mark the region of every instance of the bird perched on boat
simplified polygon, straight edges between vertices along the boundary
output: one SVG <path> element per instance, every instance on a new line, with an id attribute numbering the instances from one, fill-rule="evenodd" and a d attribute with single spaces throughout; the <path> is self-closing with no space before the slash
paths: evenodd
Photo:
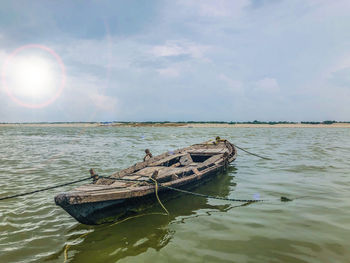
<path id="1" fill-rule="evenodd" d="M 145 152 L 146 154 L 144 158 L 143 157 L 143 161 L 146 161 L 153 157 L 149 149 L 146 149 Z"/>

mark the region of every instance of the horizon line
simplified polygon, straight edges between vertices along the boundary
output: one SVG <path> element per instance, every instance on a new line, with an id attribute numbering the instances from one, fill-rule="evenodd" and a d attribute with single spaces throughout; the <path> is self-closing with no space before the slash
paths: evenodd
<path id="1" fill-rule="evenodd" d="M 70 124 L 77 123 L 90 123 L 88 124 L 97 123 L 125 123 L 162 123 L 206 123 L 239 124 L 321 124 L 344 123 L 350 123 L 350 121 L 337 121 L 333 120 L 317 121 L 263 121 L 256 120 L 252 121 L 50 121 L 16 122 L 0 122 L 0 124 L 59 124 L 72 123 Z"/>

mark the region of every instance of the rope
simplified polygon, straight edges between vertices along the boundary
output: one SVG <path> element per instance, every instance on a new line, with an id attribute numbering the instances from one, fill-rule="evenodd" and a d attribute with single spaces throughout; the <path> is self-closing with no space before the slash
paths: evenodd
<path id="1" fill-rule="evenodd" d="M 91 231 L 92 232 L 88 232 L 83 234 L 74 240 L 72 244 L 67 244 L 64 251 L 64 263 L 67 262 L 68 258 L 68 250 L 70 246 L 74 245 L 73 243 L 77 240 L 83 237 L 88 235 L 89 234 L 93 232 Z"/>
<path id="2" fill-rule="evenodd" d="M 63 184 L 53 186 L 24 193 L 8 196 L 0 198 L 0 201 L 28 195 L 57 188 L 73 184 L 87 180 L 91 179 L 91 177 L 87 177 L 89 178 L 86 178 L 70 182 Z M 171 187 L 168 187 L 161 185 L 160 186 L 188 194 L 192 193 L 194 195 L 200 196 L 213 199 L 217 199 L 231 201 L 239 201 L 244 202 L 239 199 L 223 199 L 219 197 L 204 195 L 199 194 L 179 189 Z M 131 182 L 145 182 L 149 183 L 145 180 L 143 181 L 137 180 L 119 178 L 115 178 L 102 176 L 95 175 L 99 177 L 97 178 L 102 178 L 115 180 Z M 234 146 L 243 151 L 247 153 L 258 157 L 267 160 L 272 160 L 272 159 L 250 152 L 236 145 L 234 145 Z M 157 198 L 164 210 L 166 210 L 167 214 L 169 214 L 160 201 L 158 195 L 157 191 L 158 187 L 158 184 L 155 180 L 156 194 Z M 257 200 L 247 200 L 250 202 L 256 202 Z M 286 200 L 284 199 L 281 198 L 281 202 Z M 182 175 L 183 177 L 184 173 L 184 171 Z"/>
<path id="3" fill-rule="evenodd" d="M 151 178 L 154 181 L 155 185 L 155 192 L 157 199 L 159 203 L 166 213 L 157 213 L 159 212 L 145 214 L 141 214 L 129 217 L 126 218 L 120 221 L 118 221 L 108 226 L 110 226 L 110 227 L 115 225 L 120 224 L 131 219 L 149 215 L 171 215 L 162 203 L 158 195 L 158 183 L 155 179 Z M 64 263 L 66 263 L 68 258 L 68 250 L 71 245 L 72 247 L 72 244 L 67 244 L 64 250 Z M 73 241 L 75 241 L 91 233 L 92 232 L 88 232 L 83 234 L 76 239 Z M 108 178 L 111 179 L 117 179 L 115 178 Z M 124 179 L 127 180 L 129 179 Z"/>
<path id="4" fill-rule="evenodd" d="M 32 194 L 49 190 L 65 186 L 77 183 L 88 180 L 92 179 L 92 177 L 87 177 L 89 178 L 86 178 L 70 182 L 49 187 L 45 188 L 39 189 L 32 191 L 19 194 L 8 196 L 0 198 L 0 201 L 14 198 L 22 196 L 24 196 Z M 148 182 L 146 181 L 141 181 L 129 179 L 115 178 L 107 177 L 103 176 L 99 176 L 99 178 L 103 178 L 107 179 L 124 181 L 131 182 Z"/>
<path id="5" fill-rule="evenodd" d="M 141 214 L 129 217 L 126 218 L 120 221 L 118 221 L 108 226 L 110 226 L 110 227 L 124 222 L 129 220 L 132 219 L 144 216 L 153 215 L 169 215 L 167 214 L 158 212 L 154 212 L 154 213 Z"/>
<path id="6" fill-rule="evenodd" d="M 159 200 L 158 191 L 158 183 L 156 179 L 155 181 L 155 179 L 151 177 L 150 179 L 153 180 L 154 184 L 155 182 L 155 192 L 157 199 L 159 203 L 166 213 L 168 215 L 170 215 L 168 211 L 162 203 L 160 199 Z"/>
<path id="7" fill-rule="evenodd" d="M 159 187 L 167 188 L 168 189 L 179 192 L 195 196 L 202 197 L 210 199 L 222 200 L 226 201 L 239 202 L 265 202 L 270 200 L 264 200 L 258 199 L 260 200 L 250 199 L 239 199 L 227 198 L 202 194 L 181 189 L 163 185 L 163 184 L 159 183 L 152 178 L 151 179 L 156 182 L 154 182 L 156 190 L 155 189 L 157 199 L 160 204 L 166 213 L 169 215 L 169 213 L 160 200 L 158 194 Z M 61 187 L 92 179 L 89 177 L 87 178 L 86 178 L 62 184 L 33 191 L 15 195 L 0 198 L 0 201 L 17 197 L 33 194 L 35 193 L 44 191 Z M 113 180 L 119 181 L 134 182 L 141 183 L 139 182 L 151 183 L 150 181 L 144 180 L 143 181 L 137 180 L 118 178 L 107 177 L 103 176 L 99 176 L 99 178 L 103 178 Z M 294 199 L 290 199 L 282 196 L 279 201 L 286 202 L 291 201 Z M 296 199 L 298 198 L 293 198 Z"/>
<path id="8" fill-rule="evenodd" d="M 262 156 L 248 151 L 243 148 L 240 147 L 234 144 L 234 146 L 243 151 L 247 153 L 263 159 L 268 160 L 273 160 L 270 158 L 264 157 Z"/>
<path id="9" fill-rule="evenodd" d="M 223 200 L 227 201 L 240 202 L 261 202 L 266 201 L 268 200 L 244 199 L 237 199 L 227 198 L 202 194 L 185 190 L 168 186 L 166 186 L 158 182 L 154 179 L 150 178 L 154 183 L 155 185 L 157 198 L 164 210 L 166 210 L 167 214 L 169 214 L 165 208 L 160 201 L 158 195 L 158 186 L 179 192 L 183 193 L 200 197 L 204 197 L 210 199 Z M 124 181 L 141 182 L 138 180 L 127 179 L 119 178 L 114 178 L 110 177 L 100 176 L 100 178 L 102 178 L 120 181 Z M 150 181 L 149 181 L 143 180 L 145 181 L 140 181 L 143 182 L 150 183 Z M 284 201 L 286 200 L 281 200 Z"/>
<path id="10" fill-rule="evenodd" d="M 185 190 L 172 187 L 168 186 L 160 185 L 161 187 L 168 188 L 168 189 L 183 193 L 195 196 L 208 198 L 209 199 L 223 200 L 227 201 L 240 202 L 250 203 L 255 202 L 262 202 L 267 200 L 265 200 L 241 199 L 223 198 L 225 197 L 212 196 L 204 194 L 202 194 Z"/>
<path id="11" fill-rule="evenodd" d="M 141 214 L 129 217 L 126 218 L 120 221 L 118 221 L 112 224 L 108 225 L 108 227 L 111 227 L 115 225 L 123 223 L 128 220 L 140 217 L 152 215 L 165 215 L 167 216 L 169 214 L 155 212 L 153 213 Z M 64 251 L 64 259 L 63 263 L 66 263 L 68 259 L 68 251 L 71 246 L 78 245 L 74 243 L 83 237 L 84 237 L 93 232 L 94 231 L 90 231 L 90 232 L 85 233 L 76 238 L 71 244 L 66 244 Z"/>
<path id="12" fill-rule="evenodd" d="M 22 196 L 28 195 L 36 193 L 53 189 L 69 185 L 84 181 L 89 180 L 92 178 L 90 177 L 88 178 L 86 178 L 70 182 L 63 184 L 53 186 L 41 189 L 36 190 L 29 192 L 13 195 L 0 198 L 0 201 L 3 200 L 9 199 Z"/>

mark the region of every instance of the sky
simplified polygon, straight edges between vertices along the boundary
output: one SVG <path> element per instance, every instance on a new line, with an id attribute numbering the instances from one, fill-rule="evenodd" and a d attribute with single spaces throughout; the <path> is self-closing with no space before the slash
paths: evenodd
<path id="1" fill-rule="evenodd" d="M 102 1 L 12 1 L 2 0 L 0 4 L 0 59 L 1 71 L 0 104 L 0 122 L 130 121 L 277 121 L 281 120 L 296 121 L 350 120 L 350 0 L 329 1 L 321 0 L 188 0 L 153 1 L 149 0 Z"/>

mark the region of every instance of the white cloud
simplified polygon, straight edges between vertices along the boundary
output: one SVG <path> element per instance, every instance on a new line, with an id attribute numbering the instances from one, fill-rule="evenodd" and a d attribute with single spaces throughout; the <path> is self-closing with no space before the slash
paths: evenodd
<path id="1" fill-rule="evenodd" d="M 350 54 L 344 54 L 337 60 L 336 61 L 328 70 L 329 73 L 333 73 L 344 69 L 350 68 Z"/>
<path id="2" fill-rule="evenodd" d="M 167 43 L 166 45 L 162 45 L 156 46 L 153 48 L 152 53 L 156 56 L 162 57 L 163 56 L 176 56 L 186 54 L 188 54 L 188 52 L 182 47 L 175 43 Z"/>
<path id="3" fill-rule="evenodd" d="M 274 78 L 272 78 L 266 77 L 255 82 L 254 89 L 254 91 L 257 91 L 269 93 L 275 93 L 280 91 L 280 88 L 278 83 L 276 79 Z"/>
<path id="4" fill-rule="evenodd" d="M 67 77 L 67 87 L 63 92 L 61 98 L 58 99 L 58 109 L 67 114 L 66 118 L 70 120 L 79 120 L 79 118 L 86 121 L 91 121 L 96 118 L 99 119 L 104 119 L 115 118 L 119 112 L 120 104 L 117 96 L 106 94 L 107 90 L 107 87 L 104 79 L 82 72 L 78 72 L 76 75 Z"/>
<path id="5" fill-rule="evenodd" d="M 244 92 L 243 83 L 241 81 L 235 80 L 234 80 L 230 78 L 224 74 L 220 74 L 219 77 L 219 79 L 223 81 L 227 84 L 228 88 L 228 90 L 236 94 L 243 94 Z"/>
<path id="6" fill-rule="evenodd" d="M 216 1 L 208 0 L 203 0 L 199 1 L 195 0 L 181 0 L 177 2 L 184 8 L 186 8 L 192 11 L 191 13 L 197 13 L 202 16 L 211 17 L 226 17 L 233 16 L 237 17 L 242 15 L 244 11 L 244 8 L 250 4 L 250 1 L 246 0 L 214 0 Z"/>
<path id="7" fill-rule="evenodd" d="M 80 63 L 85 66 L 92 66 L 99 67 L 104 69 L 113 67 L 116 68 L 127 68 L 131 67 L 133 56 L 130 54 L 132 50 L 134 54 L 139 55 L 139 49 L 143 48 L 135 42 L 127 40 L 120 40 L 116 38 L 108 37 L 100 39 L 80 39 L 68 38 L 63 41 L 70 44 L 68 45 L 63 45 L 63 43 L 56 44 L 57 48 L 62 55 L 64 59 L 71 63 Z"/>
<path id="8" fill-rule="evenodd" d="M 158 69 L 157 71 L 160 75 L 168 77 L 178 77 L 179 75 L 180 74 L 178 69 L 169 67 L 167 68 Z"/>
<path id="9" fill-rule="evenodd" d="M 204 58 L 205 52 L 210 48 L 207 46 L 198 44 L 188 41 L 175 40 L 171 41 L 167 41 L 164 45 L 158 45 L 153 47 L 150 53 L 157 57 L 169 57 L 174 56 L 187 55 L 193 58 Z"/>
<path id="10" fill-rule="evenodd" d="M 94 93 L 89 95 L 91 101 L 96 105 L 98 109 L 106 111 L 116 111 L 118 105 L 117 102 L 117 98 L 97 93 Z"/>

